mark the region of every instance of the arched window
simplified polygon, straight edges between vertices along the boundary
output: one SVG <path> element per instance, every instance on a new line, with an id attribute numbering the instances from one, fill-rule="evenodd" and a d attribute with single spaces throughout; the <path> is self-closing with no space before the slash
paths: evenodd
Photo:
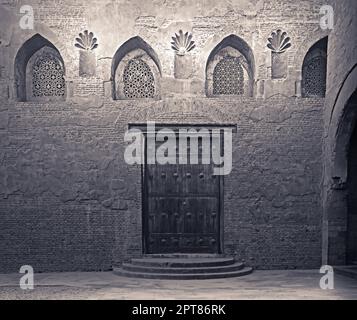
<path id="1" fill-rule="evenodd" d="M 33 55 L 29 61 L 26 72 L 27 84 L 27 96 L 29 100 L 63 99 L 65 95 L 65 84 L 63 63 L 55 50 L 49 47 L 44 47 Z"/>
<path id="2" fill-rule="evenodd" d="M 114 81 L 113 99 L 151 99 L 160 97 L 160 80 L 161 68 L 157 56 L 151 47 L 139 37 L 136 37 L 129 40 L 121 46 L 115 55 L 113 60 L 112 71 L 112 78 Z"/>
<path id="3" fill-rule="evenodd" d="M 215 48 L 211 53 L 208 60 L 206 68 L 206 92 L 207 96 L 233 95 L 240 96 L 238 95 L 253 96 L 254 77 L 254 59 L 253 54 L 249 46 L 241 39 L 235 35 L 231 35 L 226 38 L 219 44 Z"/>
<path id="4" fill-rule="evenodd" d="M 148 66 L 142 59 L 138 58 L 134 58 L 128 62 L 124 70 L 123 78 L 124 86 L 124 94 L 127 99 L 150 98 L 154 98 L 155 92 L 155 82 L 153 74 Z"/>
<path id="5" fill-rule="evenodd" d="M 244 94 L 244 73 L 242 65 L 239 58 L 231 57 L 225 57 L 219 61 L 215 67 L 213 74 L 213 95 L 240 95 Z"/>
<path id="6" fill-rule="evenodd" d="M 318 42 L 310 49 L 305 58 L 303 63 L 302 74 L 302 91 L 303 97 L 325 97 L 326 87 L 327 65 L 327 37 Z"/>
<path id="7" fill-rule="evenodd" d="M 17 97 L 19 101 L 50 101 L 65 100 L 66 94 L 65 69 L 63 60 L 59 52 L 53 44 L 38 34 L 27 41 L 20 49 L 17 54 L 15 61 L 15 77 Z"/>

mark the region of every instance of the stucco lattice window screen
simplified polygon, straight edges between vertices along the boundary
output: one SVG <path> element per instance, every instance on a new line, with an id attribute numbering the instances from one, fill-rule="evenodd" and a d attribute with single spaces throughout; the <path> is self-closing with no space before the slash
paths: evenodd
<path id="1" fill-rule="evenodd" d="M 324 57 L 319 56 L 311 59 L 305 66 L 304 75 L 304 87 L 306 96 L 313 96 L 324 97 L 326 90 L 326 62 Z"/>
<path id="2" fill-rule="evenodd" d="M 125 97 L 129 99 L 146 98 L 154 98 L 155 92 L 155 83 L 154 76 L 149 67 L 144 61 L 138 58 L 130 60 L 124 70 L 123 78 L 124 86 L 124 93 Z"/>
<path id="3" fill-rule="evenodd" d="M 64 71 L 60 63 L 54 58 L 50 56 L 42 56 L 38 58 L 33 66 L 32 75 L 33 86 L 32 87 L 32 93 L 34 97 L 63 97 L 65 94 L 65 86 Z"/>
<path id="4" fill-rule="evenodd" d="M 238 58 L 232 57 L 226 57 L 219 61 L 214 69 L 213 78 L 213 95 L 240 95 L 244 94 L 244 73 L 243 68 Z"/>

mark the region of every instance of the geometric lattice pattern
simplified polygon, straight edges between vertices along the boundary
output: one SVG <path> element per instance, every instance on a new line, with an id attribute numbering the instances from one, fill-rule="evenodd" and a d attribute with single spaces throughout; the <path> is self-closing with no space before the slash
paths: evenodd
<path id="1" fill-rule="evenodd" d="M 124 94 L 126 98 L 131 99 L 149 98 L 153 98 L 155 94 L 155 82 L 153 74 L 148 66 L 142 59 L 136 58 L 129 61 L 124 70 L 123 78 L 124 86 Z"/>
<path id="2" fill-rule="evenodd" d="M 64 71 L 61 65 L 57 59 L 49 55 L 45 55 L 38 58 L 33 66 L 32 73 L 32 79 L 33 83 L 32 88 L 32 92 L 34 97 L 60 97 L 65 95 L 65 86 Z"/>
<path id="3" fill-rule="evenodd" d="M 304 67 L 304 73 L 303 85 L 305 96 L 311 96 L 324 97 L 326 90 L 326 58 L 321 56 L 313 58 L 307 62 L 307 63 Z"/>
<path id="4" fill-rule="evenodd" d="M 225 57 L 217 63 L 213 73 L 213 95 L 240 95 L 244 94 L 244 73 L 243 68 L 238 58 L 232 57 Z"/>

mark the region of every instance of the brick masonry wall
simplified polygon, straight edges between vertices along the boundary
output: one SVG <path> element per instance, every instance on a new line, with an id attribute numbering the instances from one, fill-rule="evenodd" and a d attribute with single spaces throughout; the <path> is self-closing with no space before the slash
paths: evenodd
<path id="1" fill-rule="evenodd" d="M 39 271 L 92 270 L 108 270 L 114 264 L 141 254 L 141 168 L 126 165 L 123 158 L 124 146 L 123 137 L 128 123 L 150 120 L 187 123 L 187 119 L 195 123 L 237 123 L 238 130 L 234 137 L 233 172 L 225 180 L 224 218 L 225 222 L 224 243 L 225 253 L 235 256 L 258 268 L 306 268 L 317 267 L 320 261 L 321 237 L 321 207 L 319 194 L 321 173 L 322 119 L 322 100 L 277 98 L 263 101 L 246 98 L 238 101 L 209 99 L 171 100 L 148 103 L 105 101 L 87 110 L 78 104 L 41 105 L 22 102 L 11 106 L 8 130 L 2 136 L 2 182 L 0 207 L 2 215 L 1 232 L 1 272 L 16 271 L 19 265 L 30 264 Z"/>
<path id="2" fill-rule="evenodd" d="M 108 270 L 113 266 L 142 253 L 141 167 L 126 165 L 123 158 L 125 145 L 123 140 L 128 124 L 150 120 L 167 123 L 235 123 L 238 129 L 234 137 L 233 172 L 225 180 L 224 217 L 224 252 L 258 268 L 313 268 L 321 265 L 322 213 L 321 191 L 324 99 L 303 99 L 295 97 L 295 82 L 300 80 L 302 61 L 310 46 L 325 35 L 318 27 L 320 1 L 245 1 L 224 2 L 178 1 L 137 2 L 133 1 L 90 1 L 33 1 L 37 23 L 34 31 L 19 30 L 17 13 L 22 1 L 1 1 L 1 15 L 12 30 L 1 33 L 0 56 L 0 215 L 0 272 L 17 272 L 21 265 L 30 264 L 38 271 Z M 13 65 L 17 51 L 25 41 L 38 32 L 52 41 L 60 51 L 66 66 L 66 79 L 71 89 L 66 103 L 15 103 Z M 204 97 L 205 66 L 210 52 L 228 34 L 235 34 L 243 38 L 251 47 L 255 56 L 256 80 L 265 80 L 264 98 L 235 98 L 209 99 Z M 157 51 L 162 69 L 162 101 L 113 101 L 104 88 L 110 79 L 111 59 L 121 44 L 138 34 Z M 193 53 L 193 72 L 191 86 L 173 79 L 174 56 L 170 48 L 170 37 L 180 28 L 193 32 L 197 47 Z M 288 74 L 286 79 L 270 80 L 270 51 L 266 48 L 267 38 L 277 27 L 286 30 L 292 38 L 293 47 L 287 52 Z M 74 38 L 86 28 L 96 33 L 100 45 L 97 51 L 97 76 L 82 79 L 78 74 L 78 52 L 74 45 Z"/>

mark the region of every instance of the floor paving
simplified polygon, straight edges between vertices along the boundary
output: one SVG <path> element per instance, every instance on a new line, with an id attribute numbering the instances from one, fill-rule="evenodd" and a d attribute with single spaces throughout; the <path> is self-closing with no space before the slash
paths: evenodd
<path id="1" fill-rule="evenodd" d="M 334 290 L 322 290 L 319 285 L 322 274 L 317 270 L 286 270 L 262 271 L 256 270 L 251 274 L 243 277 L 237 278 L 210 280 L 184 280 L 180 281 L 135 279 L 116 276 L 111 272 L 35 274 L 35 289 L 25 291 L 19 288 L 19 282 L 22 274 L 0 274 L 0 300 L 16 299 L 35 300 L 135 300 L 195 300 L 199 299 L 208 300 L 241 300 L 252 299 L 256 300 L 267 299 L 271 300 L 292 299 L 317 300 L 315 299 L 332 300 L 339 299 L 357 300 L 357 280 L 340 275 L 334 274 Z"/>

